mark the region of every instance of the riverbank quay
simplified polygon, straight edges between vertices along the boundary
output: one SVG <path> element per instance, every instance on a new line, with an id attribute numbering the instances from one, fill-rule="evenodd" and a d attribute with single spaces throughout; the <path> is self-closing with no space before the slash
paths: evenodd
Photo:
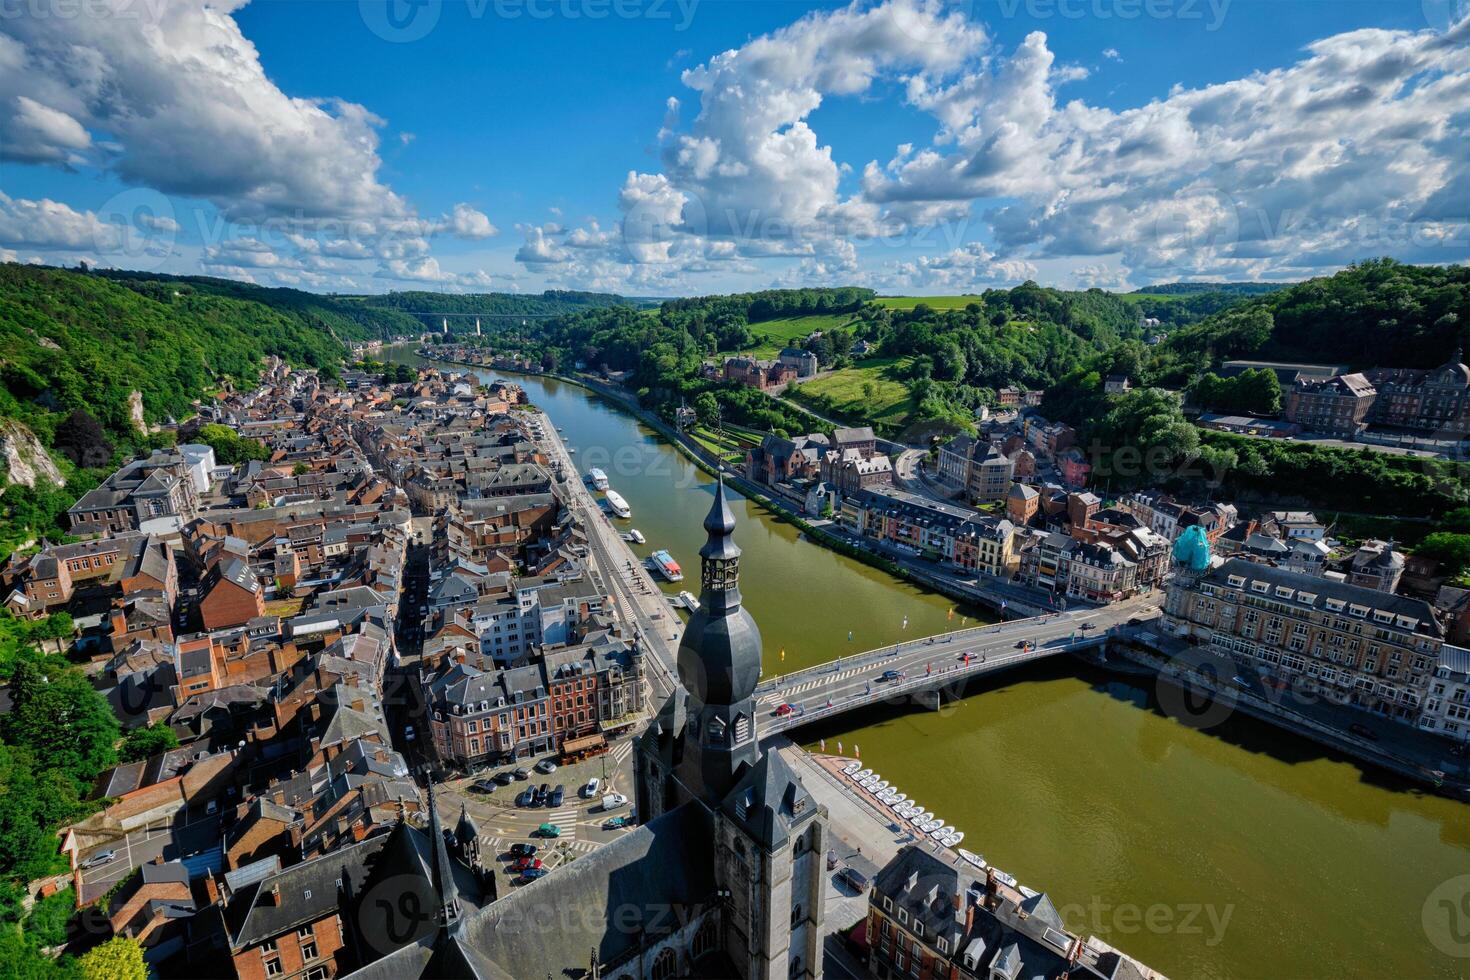
<path id="1" fill-rule="evenodd" d="M 1217 725 L 1237 711 L 1404 778 L 1448 798 L 1470 803 L 1470 758 L 1453 756 L 1447 741 L 1399 723 L 1382 721 L 1370 729 L 1363 725 L 1364 712 L 1290 690 L 1280 691 L 1265 686 L 1259 676 L 1225 655 L 1169 637 L 1142 640 L 1136 635 L 1113 637 L 1098 664 L 1130 676 L 1148 675 L 1177 695 L 1167 699 L 1167 710 L 1180 721 L 1205 731 Z M 1354 734 L 1354 725 L 1372 736 Z"/>
<path id="2" fill-rule="evenodd" d="M 709 476 L 722 475 L 728 485 L 780 518 L 796 526 L 813 542 L 960 602 L 971 604 L 1003 616 L 1034 616 L 1054 609 L 1046 592 L 1009 583 L 978 578 L 967 580 L 948 574 L 927 563 L 846 531 L 833 521 L 814 520 L 804 515 L 797 507 L 743 476 L 738 470 L 718 458 L 693 439 L 639 404 L 632 393 L 587 375 L 493 369 L 548 378 L 578 386 L 613 401 L 656 432 Z M 426 360 L 487 371 L 489 366 L 438 358 L 420 352 Z"/>
<path id="3" fill-rule="evenodd" d="M 646 654 L 652 654 L 654 667 L 647 676 L 654 693 L 661 697 L 669 695 L 677 685 L 676 675 L 677 645 L 684 626 L 678 615 L 671 610 L 647 570 L 614 528 L 609 517 L 589 490 L 549 415 L 543 414 L 547 423 L 540 428 L 536 441 L 561 470 L 569 496 L 583 517 L 582 524 L 588 531 L 588 544 L 605 580 L 617 593 L 619 601 L 633 621 Z"/>
<path id="4" fill-rule="evenodd" d="M 829 825 L 828 869 L 837 872 L 829 876 L 826 917 L 829 931 L 828 956 L 844 934 L 870 914 L 868 890 L 848 887 L 843 874 L 849 867 L 869 882 L 908 846 L 923 850 L 928 857 L 962 874 L 987 880 L 1017 907 L 1039 892 L 1014 882 L 988 876 L 986 871 L 967 862 L 957 851 L 914 833 L 868 792 L 857 787 L 841 771 L 859 758 L 808 752 L 779 736 L 766 741 L 766 750 L 779 752 L 801 779 L 804 786 L 828 813 Z M 1113 951 L 1123 956 L 1146 980 L 1167 980 L 1166 976 L 1094 936 L 1076 935 L 1071 939 L 1083 958 Z M 1064 895 L 1057 904 L 1067 908 Z M 965 841 L 979 848 L 980 841 Z"/>

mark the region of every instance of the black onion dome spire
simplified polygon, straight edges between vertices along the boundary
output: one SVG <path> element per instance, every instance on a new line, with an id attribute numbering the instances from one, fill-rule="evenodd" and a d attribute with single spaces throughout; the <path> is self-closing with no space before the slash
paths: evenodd
<path id="1" fill-rule="evenodd" d="M 708 538 L 699 553 L 701 561 L 700 609 L 692 616 L 680 646 L 678 660 L 679 674 L 687 690 L 702 704 L 734 704 L 750 696 L 760 677 L 762 647 L 758 629 L 747 611 L 742 609 L 739 587 L 739 561 L 741 552 L 732 537 L 736 522 L 727 500 L 722 478 L 717 483 L 714 501 L 704 523 Z"/>

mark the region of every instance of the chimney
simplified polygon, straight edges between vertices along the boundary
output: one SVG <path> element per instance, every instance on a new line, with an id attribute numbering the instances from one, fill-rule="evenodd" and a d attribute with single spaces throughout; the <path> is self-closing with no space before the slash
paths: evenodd
<path id="1" fill-rule="evenodd" d="M 220 900 L 220 891 L 217 883 L 213 875 L 212 871 L 207 871 L 204 881 L 204 889 L 208 900 L 210 904 L 217 904 Z"/>
<path id="2" fill-rule="evenodd" d="M 274 884 L 262 897 L 262 903 L 270 907 L 280 907 L 281 903 L 280 890 L 279 884 Z"/>

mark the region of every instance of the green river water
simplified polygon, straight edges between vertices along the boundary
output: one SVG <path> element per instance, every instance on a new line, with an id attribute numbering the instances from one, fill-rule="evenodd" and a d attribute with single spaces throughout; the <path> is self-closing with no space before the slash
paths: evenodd
<path id="1" fill-rule="evenodd" d="M 1470 807 L 1415 790 L 1263 723 L 1237 717 L 1208 732 L 1195 731 L 1158 711 L 1151 680 L 1114 676 L 1071 659 L 1031 666 L 973 686 L 964 698 L 940 713 L 877 708 L 796 736 L 860 745 L 863 762 L 967 834 L 965 845 L 1031 886 L 1047 890 L 1074 929 L 1099 936 L 1174 978 L 1339 977 L 1470 977 L 1470 903 L 1463 937 L 1425 929 L 1420 919 L 1440 884 L 1470 872 Z M 803 540 L 798 530 L 736 495 L 737 541 L 743 550 L 741 590 L 764 635 L 766 677 L 902 639 L 954 629 L 976 614 L 947 600 Z M 577 386 L 541 378 L 513 376 L 561 430 L 579 468 L 601 467 L 633 509 L 630 522 L 648 537 L 638 554 L 667 547 L 696 583 L 702 519 L 711 499 L 711 482 L 678 452 L 620 408 Z M 417 363 L 410 351 L 396 350 L 388 356 Z"/>

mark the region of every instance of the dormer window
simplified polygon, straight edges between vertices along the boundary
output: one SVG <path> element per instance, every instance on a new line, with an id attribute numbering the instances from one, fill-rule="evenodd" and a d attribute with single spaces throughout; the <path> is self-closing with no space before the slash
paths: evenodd
<path id="1" fill-rule="evenodd" d="M 1269 590 L 1269 583 L 1260 581 L 1253 581 L 1250 586 L 1252 591 L 1261 594 L 1267 594 Z"/>
<path id="2" fill-rule="evenodd" d="M 725 741 L 726 729 L 726 724 L 721 718 L 712 718 L 709 724 L 708 731 L 708 740 L 712 743 L 722 743 Z"/>

